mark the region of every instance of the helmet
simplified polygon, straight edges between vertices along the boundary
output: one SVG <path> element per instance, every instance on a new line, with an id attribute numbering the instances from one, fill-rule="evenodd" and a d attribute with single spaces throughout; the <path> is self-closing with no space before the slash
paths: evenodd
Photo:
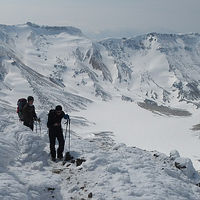
<path id="1" fill-rule="evenodd" d="M 55 109 L 57 111 L 62 111 L 62 106 L 61 105 L 57 105 Z"/>
<path id="2" fill-rule="evenodd" d="M 27 100 L 28 102 L 33 101 L 34 101 L 34 98 L 32 96 L 28 96 Z"/>

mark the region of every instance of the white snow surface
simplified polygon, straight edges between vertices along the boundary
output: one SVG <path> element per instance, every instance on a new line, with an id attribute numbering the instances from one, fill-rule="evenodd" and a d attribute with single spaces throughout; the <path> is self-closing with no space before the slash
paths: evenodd
<path id="1" fill-rule="evenodd" d="M 131 47 L 132 39 L 125 41 L 113 39 L 95 43 L 83 36 L 80 30 L 72 27 L 42 27 L 29 23 L 24 25 L 12 26 L 0 25 L 0 156 L 0 200 L 48 200 L 52 199 L 61 200 L 81 200 L 85 199 L 110 200 L 200 200 L 200 176 L 198 172 L 200 168 L 199 133 L 191 130 L 192 126 L 199 123 L 200 111 L 193 105 L 198 105 L 198 89 L 194 86 L 199 79 L 198 57 L 199 43 L 195 44 L 195 50 L 190 57 L 191 61 L 183 59 L 186 64 L 179 58 L 185 53 L 184 48 L 189 49 L 191 44 L 187 44 L 188 36 L 180 36 L 167 37 L 168 48 L 164 49 L 159 39 L 150 35 L 141 44 L 139 39 L 133 40 L 135 46 Z M 46 125 L 48 110 L 60 103 L 71 118 L 71 153 L 75 159 L 82 159 L 86 160 L 79 167 L 76 163 L 68 162 L 63 166 L 61 162 L 56 163 L 50 162 L 48 135 Z M 16 112 L 16 103 L 18 98 L 34 95 L 36 111 L 42 122 L 41 132 L 24 127 L 18 120 Z M 145 98 L 156 101 L 157 105 L 161 105 L 184 109 L 190 112 L 191 116 L 173 116 L 149 111 L 138 106 L 137 102 L 143 102 Z M 194 87 L 192 100 L 189 95 L 184 99 L 192 102 L 180 101 L 182 93 L 173 87 L 173 83 L 181 80 L 186 91 Z M 169 71 L 170 60 L 174 42 L 173 37 L 177 37 L 176 42 L 180 47 L 181 55 L 174 54 L 173 61 L 178 64 L 177 69 Z M 189 88 L 186 84 L 195 81 L 193 87 Z M 186 66 L 188 63 L 193 66 L 192 71 Z M 65 151 L 69 150 L 67 137 Z M 94 67 L 90 65 L 93 57 Z M 122 101 L 124 95 L 128 100 Z M 197 36 L 191 35 L 192 40 Z M 163 100 L 166 94 L 167 101 Z M 195 66 L 191 64 L 195 60 Z M 160 49 L 164 50 L 166 54 L 163 53 Z"/>
<path id="2" fill-rule="evenodd" d="M 151 151 L 156 150 L 164 153 L 168 156 L 171 150 L 176 149 L 180 152 L 182 156 L 191 158 L 197 170 L 200 170 L 199 157 L 200 159 L 200 152 L 199 150 L 200 142 L 198 134 L 195 137 L 194 131 L 191 130 L 193 124 L 199 123 L 199 112 L 195 113 L 190 117 L 175 117 L 161 116 L 152 113 L 139 107 L 135 104 L 130 102 L 122 102 L 119 100 L 114 100 L 111 102 L 101 102 L 95 103 L 88 107 L 86 111 L 81 111 L 81 116 L 87 117 L 88 120 L 95 122 L 95 126 L 91 126 L 87 131 L 98 131 L 102 130 L 109 131 L 113 132 L 115 141 L 119 142 L 123 142 L 129 146 L 134 146 Z M 80 133 L 84 135 L 84 129 L 80 130 Z"/>
<path id="3" fill-rule="evenodd" d="M 86 159 L 78 168 L 75 163 L 67 162 L 63 167 L 61 162 L 53 163 L 49 160 L 48 149 L 48 136 L 45 128 L 42 128 L 41 134 L 31 131 L 19 123 L 14 113 L 7 116 L 6 114 L 1 116 L 1 123 L 2 127 L 0 137 L 0 154 L 1 152 L 0 169 L 0 199 L 4 200 L 19 199 L 32 199 L 36 200 L 43 199 L 88 199 L 88 194 L 92 195 L 92 199 L 121 199 L 125 200 L 134 199 L 177 199 L 184 200 L 189 199 L 194 200 L 198 200 L 200 196 L 200 189 L 196 184 L 200 182 L 200 177 L 193 167 L 190 160 L 181 157 L 174 159 L 155 151 L 150 152 L 134 147 L 128 147 L 124 144 L 115 144 L 110 136 L 111 132 L 93 132 L 88 138 L 83 138 L 76 134 L 72 131 L 71 140 L 71 154 L 76 158 Z M 175 167 L 175 162 L 188 167 L 181 170 Z M 72 120 L 72 129 L 73 131 L 73 118 Z M 2 119 L 7 119 L 4 123 Z M 68 146 L 66 144 L 66 151 Z"/>

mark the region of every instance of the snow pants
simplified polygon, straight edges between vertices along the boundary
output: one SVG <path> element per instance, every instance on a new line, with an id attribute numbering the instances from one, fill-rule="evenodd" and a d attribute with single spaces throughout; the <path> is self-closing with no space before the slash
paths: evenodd
<path id="1" fill-rule="evenodd" d="M 24 123 L 23 124 L 28 127 L 33 131 L 34 127 L 33 123 L 34 125 L 34 122 L 30 122 L 24 121 Z"/>
<path id="2" fill-rule="evenodd" d="M 50 148 L 50 153 L 52 158 L 56 158 L 56 147 L 55 149 L 56 142 L 56 138 L 58 141 L 57 158 L 63 158 L 64 144 L 64 140 L 62 128 L 58 127 L 54 128 L 50 128 L 49 130 L 49 134 Z"/>

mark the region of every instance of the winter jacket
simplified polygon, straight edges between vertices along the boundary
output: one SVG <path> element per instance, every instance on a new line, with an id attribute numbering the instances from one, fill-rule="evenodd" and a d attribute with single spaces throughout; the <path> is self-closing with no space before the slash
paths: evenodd
<path id="1" fill-rule="evenodd" d="M 31 106 L 27 103 L 23 108 L 22 113 L 24 122 L 27 124 L 32 124 L 35 122 L 33 121 L 37 119 L 37 115 L 36 114 L 34 105 L 31 105 Z"/>
<path id="2" fill-rule="evenodd" d="M 61 127 L 61 122 L 62 118 L 68 119 L 70 117 L 62 111 L 60 115 L 57 115 L 55 110 L 50 110 L 49 114 L 48 115 L 47 127 L 50 129 L 62 128 Z M 57 126 L 54 125 L 57 124 Z"/>

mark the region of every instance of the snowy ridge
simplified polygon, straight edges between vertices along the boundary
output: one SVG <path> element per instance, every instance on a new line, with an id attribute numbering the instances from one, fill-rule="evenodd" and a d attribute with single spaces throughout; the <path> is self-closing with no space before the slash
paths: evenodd
<path id="1" fill-rule="evenodd" d="M 94 133 L 92 137 L 84 139 L 72 133 L 72 149 L 71 154 L 76 158 L 84 158 L 85 162 L 78 166 L 74 163 L 67 162 L 63 167 L 61 163 L 49 163 L 45 146 L 47 139 L 47 134 L 44 129 L 40 136 L 16 122 L 14 114 L 9 117 L 10 125 L 7 125 L 5 129 L 1 131 L 0 142 L 0 151 L 2 156 L 0 163 L 0 175 L 1 179 L 0 188 L 0 199 L 28 199 L 32 200 L 47 199 L 74 199 L 78 200 L 83 199 L 87 199 L 89 194 L 94 199 L 146 199 L 177 199 L 184 200 L 189 199 L 194 200 L 198 200 L 200 195 L 200 189 L 196 184 L 200 182 L 200 177 L 191 164 L 187 164 L 189 160 L 178 157 L 175 151 L 170 158 L 163 154 L 156 152 L 149 152 L 133 147 L 128 147 L 123 144 L 114 144 L 109 133 L 104 132 L 100 133 Z M 177 163 L 183 167 L 176 168 Z"/>
<path id="2" fill-rule="evenodd" d="M 79 35 L 79 36 L 83 35 L 80 29 L 73 27 L 70 26 L 66 27 L 67 26 L 62 27 L 54 26 L 55 27 L 51 26 L 41 26 L 34 24 L 30 22 L 27 22 L 26 24 L 33 29 L 38 31 L 43 34 L 59 34 L 65 32 L 72 35 Z"/>

